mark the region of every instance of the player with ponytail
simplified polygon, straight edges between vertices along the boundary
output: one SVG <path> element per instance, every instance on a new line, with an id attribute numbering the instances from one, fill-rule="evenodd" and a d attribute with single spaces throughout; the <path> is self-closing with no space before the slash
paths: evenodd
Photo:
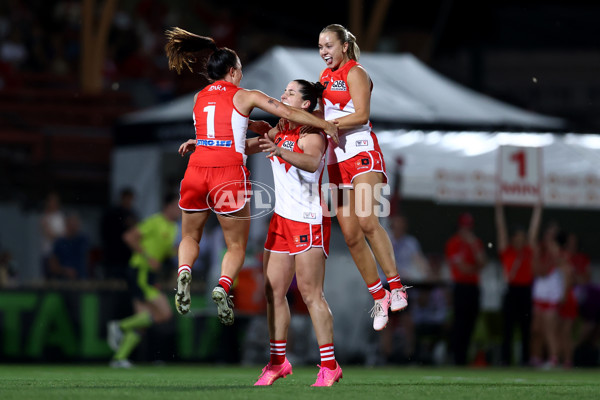
<path id="1" fill-rule="evenodd" d="M 175 301 L 178 312 L 182 314 L 189 312 L 191 303 L 190 286 L 192 275 L 191 267 L 198 257 L 199 244 L 205 224 L 211 212 L 215 212 L 222 229 L 227 249 L 222 261 L 220 280 L 212 292 L 212 297 L 217 305 L 219 320 L 227 326 L 234 322 L 233 305 L 229 291 L 243 264 L 250 226 L 250 209 L 248 201 L 250 194 L 249 172 L 246 167 L 246 132 L 250 125 L 249 115 L 255 107 L 287 120 L 321 129 L 337 140 L 337 126 L 305 111 L 291 107 L 256 90 L 247 90 L 239 87 L 242 77 L 242 65 L 234 50 L 218 47 L 212 38 L 200 36 L 177 27 L 166 32 L 167 42 L 165 49 L 170 69 L 175 69 L 179 74 L 185 67 L 193 72 L 204 74 L 211 82 L 194 96 L 193 116 L 196 135 L 193 148 L 184 177 L 181 183 L 179 206 L 182 210 L 182 238 L 178 252 L 179 262 L 177 291 Z M 183 155 L 190 150 L 188 143 L 183 143 L 178 151 Z M 249 128 L 257 131 L 265 130 L 264 124 Z"/>

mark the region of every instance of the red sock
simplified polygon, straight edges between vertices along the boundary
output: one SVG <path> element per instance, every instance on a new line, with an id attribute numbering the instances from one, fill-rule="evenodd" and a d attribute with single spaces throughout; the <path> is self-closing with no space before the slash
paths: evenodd
<path id="1" fill-rule="evenodd" d="M 287 340 L 270 340 L 270 361 L 272 365 L 280 365 L 284 363 L 286 355 L 286 346 Z"/>
<path id="2" fill-rule="evenodd" d="M 327 368 L 331 370 L 335 369 L 337 364 L 334 353 L 334 347 L 333 342 L 319 347 L 320 350 L 321 366 Z"/>
<path id="3" fill-rule="evenodd" d="M 186 264 L 182 264 L 178 269 L 178 276 L 183 272 L 187 272 L 191 274 L 192 271 L 190 266 Z"/>
<path id="4" fill-rule="evenodd" d="M 224 275 L 222 275 L 219 279 L 219 285 L 223 287 L 224 288 L 226 293 L 229 294 L 229 292 L 233 283 L 232 279 Z"/>
<path id="5" fill-rule="evenodd" d="M 374 300 L 378 300 L 384 298 L 385 296 L 385 291 L 383 287 L 380 279 L 376 279 L 378 280 L 372 283 L 373 284 L 368 284 L 368 289 L 372 296 Z"/>
<path id="6" fill-rule="evenodd" d="M 390 290 L 400 289 L 403 287 L 399 274 L 395 276 L 387 279 L 388 285 L 389 283 Z"/>

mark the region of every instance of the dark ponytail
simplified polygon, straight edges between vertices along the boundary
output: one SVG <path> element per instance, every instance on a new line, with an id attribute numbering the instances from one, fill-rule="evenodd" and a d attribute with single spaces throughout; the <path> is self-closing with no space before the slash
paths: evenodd
<path id="1" fill-rule="evenodd" d="M 318 103 L 318 99 L 322 97 L 323 92 L 326 88 L 319 82 L 314 83 L 301 79 L 295 80 L 300 86 L 300 91 L 303 100 L 307 100 L 311 102 L 307 110 L 308 112 L 312 112 L 316 107 Z"/>
<path id="2" fill-rule="evenodd" d="M 165 50 L 168 60 L 169 69 L 176 70 L 179 75 L 184 66 L 188 68 L 191 72 L 201 73 L 205 75 L 212 81 L 221 79 L 228 73 L 229 69 L 238 67 L 238 55 L 232 50 L 224 47 L 218 48 L 213 38 L 197 35 L 177 27 L 166 31 L 167 43 L 165 46 Z M 204 63 L 199 62 L 207 57 L 208 54 L 208 60 Z"/>

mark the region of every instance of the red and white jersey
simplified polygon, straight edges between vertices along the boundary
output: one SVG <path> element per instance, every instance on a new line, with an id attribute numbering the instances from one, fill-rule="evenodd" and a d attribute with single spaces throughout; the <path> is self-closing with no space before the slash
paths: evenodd
<path id="1" fill-rule="evenodd" d="M 232 83 L 225 81 L 216 81 L 199 92 L 193 109 L 193 114 L 196 137 L 196 148 L 189 161 L 189 165 L 205 167 L 218 167 L 238 165 L 245 165 L 246 160 L 245 149 L 245 144 L 248 121 L 248 116 L 241 113 L 236 109 L 233 103 L 233 98 L 236 92 L 241 89 Z"/>
<path id="2" fill-rule="evenodd" d="M 332 120 L 346 116 L 355 112 L 354 104 L 350 95 L 349 88 L 347 81 L 348 72 L 355 66 L 360 65 L 355 60 L 349 60 L 345 65 L 334 71 L 327 69 L 323 71 L 320 81 L 325 87 L 323 94 L 324 112 L 324 116 L 326 120 Z M 329 146 L 327 164 L 334 164 L 351 158 L 361 152 L 379 149 L 376 143 L 376 137 L 372 133 L 370 120 L 365 125 L 349 130 L 340 131 L 339 140 L 339 145 L 329 138 Z"/>
<path id="3" fill-rule="evenodd" d="M 323 156 L 318 168 L 315 172 L 304 171 L 292 165 L 279 157 L 273 156 L 271 162 L 274 179 L 276 200 L 274 212 L 282 217 L 295 221 L 313 224 L 321 224 L 323 214 L 321 200 L 321 182 L 325 161 L 325 156 Z M 294 129 L 281 131 L 276 135 L 274 142 L 278 147 L 299 153 L 303 153 L 298 144 L 301 126 Z"/>

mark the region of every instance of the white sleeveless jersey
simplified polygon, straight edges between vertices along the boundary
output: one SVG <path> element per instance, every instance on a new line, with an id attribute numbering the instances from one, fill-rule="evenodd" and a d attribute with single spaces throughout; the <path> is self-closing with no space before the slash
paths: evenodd
<path id="1" fill-rule="evenodd" d="M 332 120 L 346 116 L 355 112 L 354 104 L 350 95 L 347 79 L 347 75 L 351 68 L 359 64 L 353 60 L 349 60 L 343 67 L 334 71 L 327 69 L 323 71 L 320 81 L 325 87 L 323 94 L 324 116 L 326 120 Z M 339 145 L 329 139 L 327 163 L 334 164 L 351 158 L 361 152 L 375 150 L 379 149 L 374 134 L 373 136 L 370 121 L 366 125 L 350 130 L 340 131 L 339 140 Z"/>
<path id="2" fill-rule="evenodd" d="M 325 155 L 321 160 L 318 169 L 314 172 L 310 172 L 299 169 L 278 157 L 274 156 L 270 158 L 274 179 L 276 202 L 274 212 L 282 217 L 292 220 L 312 224 L 321 224 L 323 215 L 321 199 L 321 182 L 325 161 Z M 295 129 L 282 131 L 277 134 L 274 141 L 277 146 L 287 150 L 299 153 L 303 153 L 298 144 L 301 126 Z"/>

